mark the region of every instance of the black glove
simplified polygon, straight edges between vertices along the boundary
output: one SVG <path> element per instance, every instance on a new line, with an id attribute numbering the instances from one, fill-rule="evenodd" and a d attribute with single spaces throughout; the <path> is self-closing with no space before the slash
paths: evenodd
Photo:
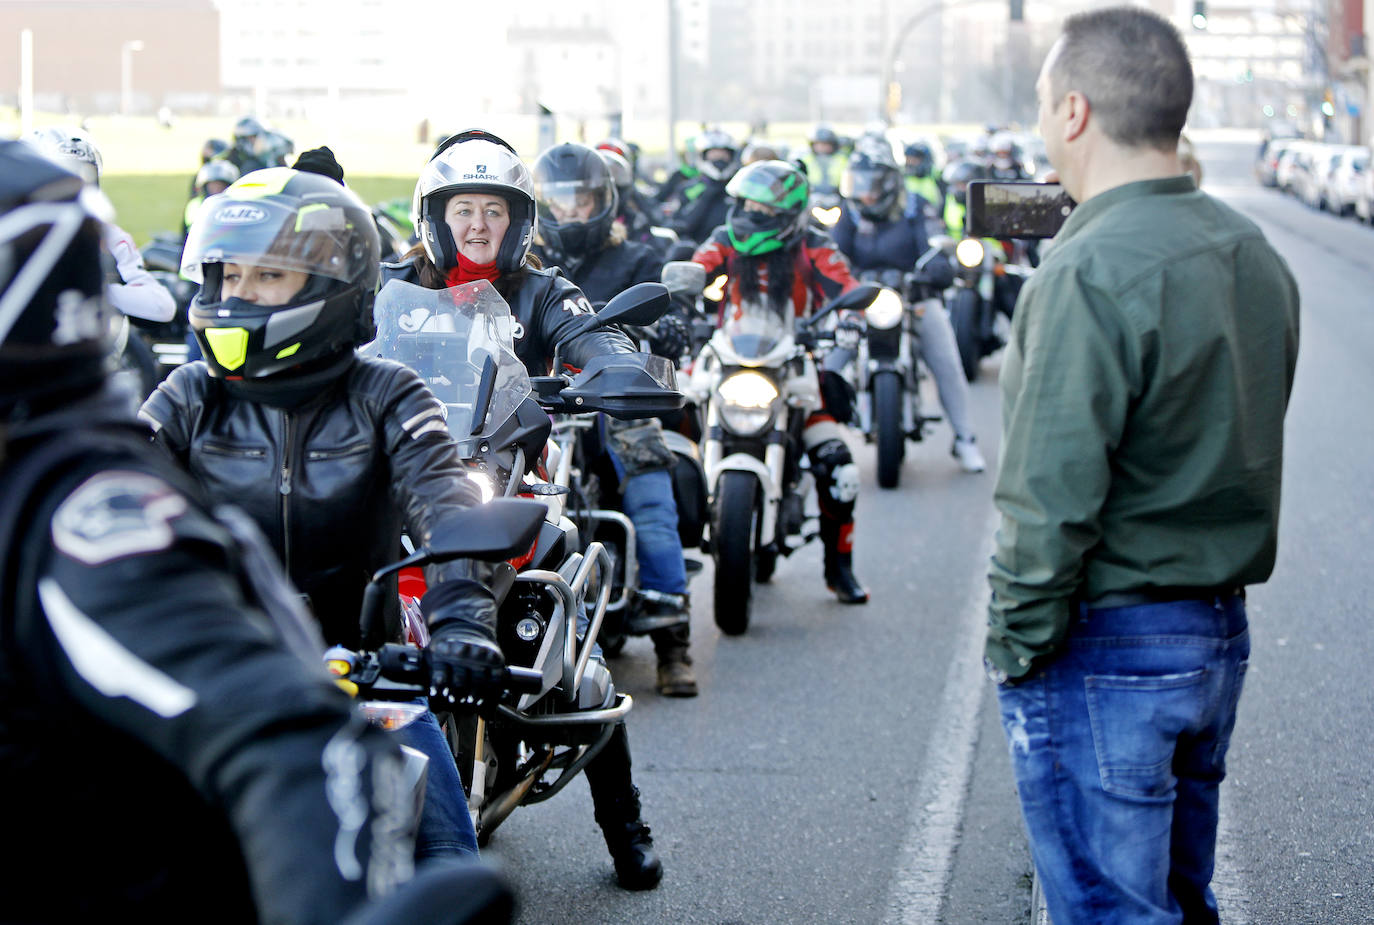
<path id="1" fill-rule="evenodd" d="M 691 343 L 691 328 L 678 312 L 670 312 L 657 320 L 654 325 L 649 340 L 650 351 L 655 355 L 668 358 L 676 363 Z"/>
<path id="2" fill-rule="evenodd" d="M 478 699 L 500 691 L 504 677 L 505 662 L 503 655 L 497 646 L 458 624 L 449 624 L 440 628 L 432 638 L 427 649 L 429 655 L 431 695 L 453 699 L 460 699 L 470 696 Z"/>
<path id="3" fill-rule="evenodd" d="M 488 589 L 479 583 L 465 580 L 446 581 L 429 590 L 421 600 L 421 609 L 433 633 L 427 650 L 429 655 L 432 695 L 458 699 L 470 696 L 480 698 L 499 691 L 504 678 L 505 659 L 488 626 L 494 621 L 495 603 Z"/>
<path id="4" fill-rule="evenodd" d="M 301 152 L 292 168 L 307 172 L 311 172 L 326 176 L 342 184 L 344 179 L 344 172 L 331 149 L 327 145 Z"/>

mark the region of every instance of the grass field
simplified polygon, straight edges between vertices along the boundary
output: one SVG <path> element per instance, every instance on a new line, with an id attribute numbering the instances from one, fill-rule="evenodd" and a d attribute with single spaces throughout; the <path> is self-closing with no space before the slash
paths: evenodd
<path id="1" fill-rule="evenodd" d="M 166 174 L 106 174 L 101 185 L 115 207 L 117 224 L 129 233 L 140 247 L 149 242 L 154 234 L 162 232 L 179 233 L 184 209 L 190 195 L 191 175 L 170 173 Z M 361 176 L 346 176 L 347 183 L 368 205 L 394 198 L 409 199 L 414 188 L 415 177 Z"/>

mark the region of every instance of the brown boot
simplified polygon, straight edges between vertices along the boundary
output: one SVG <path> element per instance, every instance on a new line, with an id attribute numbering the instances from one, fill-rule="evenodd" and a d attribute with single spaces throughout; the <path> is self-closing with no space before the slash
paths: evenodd
<path id="1" fill-rule="evenodd" d="M 662 696 L 677 697 L 696 697 L 700 691 L 692 668 L 692 661 L 685 648 L 678 650 L 671 650 L 660 655 L 657 672 L 657 690 Z"/>

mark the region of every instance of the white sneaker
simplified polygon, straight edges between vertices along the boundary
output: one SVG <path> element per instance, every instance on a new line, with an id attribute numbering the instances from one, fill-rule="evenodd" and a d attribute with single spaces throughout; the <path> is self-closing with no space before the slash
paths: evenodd
<path id="1" fill-rule="evenodd" d="M 963 471 L 970 473 L 976 473 L 983 472 L 986 468 L 986 463 L 975 442 L 975 437 L 966 438 L 955 438 L 951 454 L 958 459 Z"/>

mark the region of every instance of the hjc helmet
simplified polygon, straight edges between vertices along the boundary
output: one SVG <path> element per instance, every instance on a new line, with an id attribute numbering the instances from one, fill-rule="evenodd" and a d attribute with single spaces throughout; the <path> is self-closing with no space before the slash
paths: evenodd
<path id="1" fill-rule="evenodd" d="M 541 238 L 552 254 L 575 259 L 583 257 L 599 248 L 606 239 L 618 211 L 619 197 L 615 181 L 598 151 L 580 144 L 565 143 L 553 147 L 541 154 L 533 167 L 533 184 Z M 591 208 L 586 218 L 575 218 L 575 213 Z"/>
<path id="2" fill-rule="evenodd" d="M 897 165 L 889 143 L 884 140 L 862 140 L 850 159 L 841 177 L 840 193 L 863 217 L 876 222 L 894 218 L 899 210 L 904 189 L 901 171 Z"/>
<path id="3" fill-rule="evenodd" d="M 960 204 L 966 204 L 966 191 L 968 183 L 973 180 L 991 179 L 991 170 L 981 162 L 966 160 L 950 164 L 944 172 L 942 179 L 948 187 L 950 195 Z"/>
<path id="4" fill-rule="evenodd" d="M 0 414 L 11 419 L 37 406 L 96 391 L 104 380 L 112 339 L 111 312 L 103 300 L 100 212 L 111 218 L 108 203 L 100 193 L 27 145 L 4 141 L 0 145 Z"/>
<path id="5" fill-rule="evenodd" d="M 731 135 L 719 129 L 714 129 L 704 132 L 695 139 L 697 157 L 695 165 L 704 176 L 720 181 L 728 180 L 739 169 L 738 158 L 739 148 Z M 724 156 L 715 152 L 727 152 Z"/>
<path id="6" fill-rule="evenodd" d="M 808 185 L 804 174 L 794 166 L 782 161 L 759 161 L 742 168 L 726 187 L 727 194 L 734 198 L 727 217 L 727 232 L 732 245 L 738 253 L 753 256 L 763 255 L 783 248 L 802 236 L 807 226 Z M 754 201 L 771 207 L 777 211 L 772 215 L 744 209 L 744 201 Z"/>
<path id="7" fill-rule="evenodd" d="M 924 142 L 914 142 L 904 147 L 904 157 L 907 162 L 907 172 L 916 177 L 925 177 L 931 174 L 933 167 L 934 157 L 930 146 Z"/>
<path id="8" fill-rule="evenodd" d="M 222 378 L 261 379 L 321 358 L 343 353 L 376 337 L 372 306 L 379 273 L 380 243 L 371 212 L 354 193 L 328 177 L 281 167 L 249 172 L 220 194 L 208 198 L 197 212 L 182 257 L 182 273 L 203 286 L 190 307 L 189 319 L 212 375 Z M 306 273 L 306 283 L 283 305 L 265 305 L 223 295 L 224 266 L 231 263 Z"/>
<path id="9" fill-rule="evenodd" d="M 202 197 L 214 194 L 207 191 L 209 184 L 219 182 L 226 188 L 240 178 L 239 169 L 229 161 L 220 159 L 210 161 L 203 165 L 197 173 L 193 185 L 194 195 Z"/>
<path id="10" fill-rule="evenodd" d="M 76 128 L 51 126 L 32 130 L 24 135 L 20 140 L 30 145 L 41 154 L 65 169 L 78 175 L 88 184 L 98 186 L 103 170 L 103 159 L 98 148 L 84 132 Z"/>
<path id="11" fill-rule="evenodd" d="M 411 216 L 426 254 L 439 270 L 446 272 L 457 265 L 457 247 L 443 213 L 448 201 L 457 192 L 470 192 L 501 196 L 506 200 L 510 213 L 510 225 L 498 250 L 497 269 L 502 273 L 514 272 L 523 266 L 533 241 L 536 219 L 533 184 L 530 172 L 509 144 L 495 135 L 479 129 L 472 129 L 450 136 L 436 151 L 420 175 L 413 194 Z"/>

